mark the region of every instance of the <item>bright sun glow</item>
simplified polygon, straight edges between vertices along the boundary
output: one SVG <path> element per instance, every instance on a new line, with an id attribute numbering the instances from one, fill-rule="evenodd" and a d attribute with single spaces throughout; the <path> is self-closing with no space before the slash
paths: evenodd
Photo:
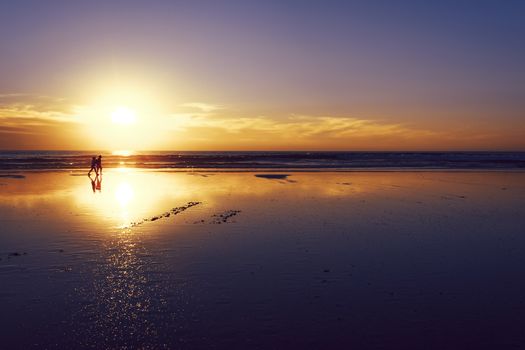
<path id="1" fill-rule="evenodd" d="M 134 124 L 136 121 L 136 116 L 135 112 L 131 109 L 126 107 L 120 107 L 116 108 L 111 114 L 111 118 L 113 123 L 118 124 L 128 125 L 129 124 Z"/>
<path id="2" fill-rule="evenodd" d="M 115 197 L 117 201 L 120 205 L 121 207 L 125 208 L 128 204 L 133 198 L 134 196 L 134 192 L 131 186 L 127 183 L 121 183 L 117 188 L 116 192 L 115 193 Z"/>
<path id="3" fill-rule="evenodd" d="M 128 157 L 134 154 L 134 151 L 130 150 L 114 150 L 116 151 L 112 151 L 112 155 L 120 156 L 124 157 Z"/>
<path id="4" fill-rule="evenodd" d="M 150 92 L 133 88 L 139 85 L 145 85 L 131 82 L 124 85 L 114 86 L 109 82 L 105 88 L 103 83 L 92 96 L 92 100 L 88 101 L 84 109 L 79 110 L 78 118 L 85 126 L 82 131 L 90 142 L 81 146 L 87 149 L 101 149 L 120 150 L 118 156 L 127 156 L 131 153 L 123 150 L 153 149 L 162 147 L 170 139 L 171 133 L 168 127 L 169 118 L 163 103 L 151 96 Z"/>

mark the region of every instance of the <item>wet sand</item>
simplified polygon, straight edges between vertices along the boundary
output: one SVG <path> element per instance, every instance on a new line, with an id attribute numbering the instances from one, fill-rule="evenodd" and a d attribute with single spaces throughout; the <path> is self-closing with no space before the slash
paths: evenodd
<path id="1" fill-rule="evenodd" d="M 269 348 L 412 349 L 518 348 L 525 344 L 525 234 L 525 172 L 414 172 L 222 173 L 194 173 L 107 169 L 98 190 L 86 176 L 65 172 L 23 172 L 0 177 L 0 348 L 139 348 L 226 349 Z"/>

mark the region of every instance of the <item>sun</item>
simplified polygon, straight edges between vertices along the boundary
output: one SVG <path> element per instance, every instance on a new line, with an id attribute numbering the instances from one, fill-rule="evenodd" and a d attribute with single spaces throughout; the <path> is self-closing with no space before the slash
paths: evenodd
<path id="1" fill-rule="evenodd" d="M 149 92 L 130 89 L 123 87 L 121 89 L 98 87 L 99 92 L 93 93 L 92 100 L 86 102 L 84 109 L 80 109 L 78 113 L 79 124 L 83 124 L 82 133 L 90 143 L 81 147 L 111 150 L 117 152 L 119 156 L 129 156 L 131 150 L 162 148 L 170 139 L 171 134 L 165 121 L 171 121 L 171 116 L 166 110 L 165 104 L 154 97 L 150 97 Z M 130 84 L 130 86 L 149 84 Z"/>
<path id="2" fill-rule="evenodd" d="M 125 125 L 134 124 L 136 121 L 136 115 L 135 111 L 127 107 L 121 106 L 115 109 L 111 114 L 111 119 L 113 123 L 118 124 Z"/>

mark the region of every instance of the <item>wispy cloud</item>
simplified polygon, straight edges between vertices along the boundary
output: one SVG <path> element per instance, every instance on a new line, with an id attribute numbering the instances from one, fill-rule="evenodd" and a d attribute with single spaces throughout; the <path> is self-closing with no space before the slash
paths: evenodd
<path id="1" fill-rule="evenodd" d="M 302 115 L 293 115 L 282 118 L 272 118 L 263 116 L 251 117 L 233 117 L 201 116 L 189 114 L 173 114 L 171 118 L 171 126 L 178 130 L 188 130 L 198 128 L 216 129 L 228 134 L 249 134 L 258 135 L 265 134 L 273 136 L 279 136 L 299 138 L 345 138 L 354 136 L 359 137 L 367 136 L 397 135 L 412 134 L 417 131 L 419 133 L 434 134 L 430 131 L 418 130 L 400 124 L 388 123 L 349 117 L 312 116 Z"/>
<path id="2" fill-rule="evenodd" d="M 223 107 L 221 106 L 207 103 L 199 102 L 191 102 L 187 103 L 181 104 L 181 107 L 184 107 L 192 109 L 196 109 L 202 112 L 206 113 L 215 112 L 215 111 L 223 109 Z"/>
<path id="3" fill-rule="evenodd" d="M 17 126 L 28 125 L 39 125 L 51 123 L 73 123 L 77 122 L 75 115 L 76 106 L 66 103 L 64 99 L 38 95 L 16 94 L 5 94 L 0 96 L 0 121 L 2 125 L 16 124 Z"/>
<path id="4" fill-rule="evenodd" d="M 0 100 L 3 99 L 15 98 L 23 96 L 28 96 L 28 94 L 20 93 L 7 93 L 5 94 L 0 94 Z"/>
<path id="5" fill-rule="evenodd" d="M 322 116 L 293 114 L 279 117 L 260 116 L 230 117 L 218 115 L 222 113 L 204 115 L 187 113 L 172 114 L 165 125 L 178 133 L 181 140 L 187 140 L 188 148 L 203 145 L 203 149 L 211 149 L 215 147 L 225 149 L 313 149 L 410 150 L 477 149 L 486 149 L 487 145 L 501 145 L 492 147 L 496 149 L 504 147 L 514 148 L 520 145 L 519 136 L 511 130 L 500 128 L 473 128 L 469 129 L 449 128 L 426 128 L 411 124 L 395 123 L 379 119 L 375 120 L 344 116 Z"/>

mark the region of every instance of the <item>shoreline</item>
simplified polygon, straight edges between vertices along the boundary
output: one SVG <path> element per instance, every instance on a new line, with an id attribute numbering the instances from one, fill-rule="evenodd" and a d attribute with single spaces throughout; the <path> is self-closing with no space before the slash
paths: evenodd
<path id="1" fill-rule="evenodd" d="M 422 168 L 418 167 L 410 168 L 406 167 L 400 168 L 307 168 L 154 168 L 132 167 L 110 167 L 104 168 L 104 173 L 109 172 L 125 172 L 129 171 L 140 172 L 190 173 L 198 173 L 202 172 L 215 173 L 253 173 L 257 172 L 274 173 L 290 172 L 297 173 L 358 173 L 366 172 L 389 173 L 419 172 L 468 173 L 521 173 L 525 172 L 525 168 L 433 168 Z M 25 173 L 51 173 L 55 172 L 60 173 L 87 174 L 89 168 L 84 169 L 74 168 L 34 168 L 30 169 L 0 169 L 0 176 L 5 175 Z"/>
<path id="2" fill-rule="evenodd" d="M 440 152 L 434 153 L 422 152 L 254 152 L 139 152 L 135 154 L 125 155 L 102 153 L 104 169 L 117 168 L 151 169 L 155 171 L 175 171 L 179 172 L 198 171 L 231 172 L 261 171 L 328 172 L 393 171 L 448 171 L 452 170 L 465 171 L 494 171 L 525 170 L 525 152 Z M 0 152 L 0 171 L 20 171 L 31 170 L 52 171 L 56 170 L 73 171 L 88 169 L 92 154 L 81 152 L 44 152 Z"/>

